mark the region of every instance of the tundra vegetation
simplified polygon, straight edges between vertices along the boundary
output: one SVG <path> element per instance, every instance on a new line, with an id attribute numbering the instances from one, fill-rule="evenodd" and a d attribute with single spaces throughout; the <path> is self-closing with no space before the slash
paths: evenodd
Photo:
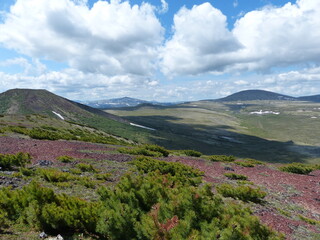
<path id="1" fill-rule="evenodd" d="M 213 194 L 211 185 L 203 183 L 202 178 L 203 173 L 188 166 L 178 163 L 161 161 L 150 157 L 139 156 L 130 162 L 131 171 L 123 175 L 117 184 L 108 186 L 99 184 L 99 182 L 107 181 L 111 175 L 107 173 L 95 173 L 93 165 L 81 163 L 75 166 L 82 172 L 78 175 L 52 168 L 39 168 L 35 170 L 26 168 L 24 163 L 15 164 L 30 182 L 20 189 L 13 189 L 5 187 L 0 189 L 0 231 L 4 232 L 15 227 L 21 225 L 51 234 L 62 234 L 74 236 L 84 233 L 88 238 L 105 239 L 208 239 L 214 237 L 218 239 L 284 239 L 283 236 L 271 230 L 260 222 L 258 218 L 252 215 L 251 210 L 240 202 L 231 201 L 221 196 L 233 197 L 245 201 L 259 202 L 266 194 L 262 191 L 244 186 L 236 188 L 228 185 L 215 187 L 221 194 Z M 95 197 L 86 199 L 56 191 L 56 187 L 67 187 L 68 183 L 78 183 L 86 185 L 89 191 L 94 191 Z M 28 154 L 20 153 L 16 155 L 1 155 L 1 159 L 29 159 Z M 153 146 L 146 148 L 156 150 L 163 155 L 168 154 L 161 148 Z M 55 184 L 49 186 L 45 182 Z M 46 181 L 41 183 L 40 179 Z"/>

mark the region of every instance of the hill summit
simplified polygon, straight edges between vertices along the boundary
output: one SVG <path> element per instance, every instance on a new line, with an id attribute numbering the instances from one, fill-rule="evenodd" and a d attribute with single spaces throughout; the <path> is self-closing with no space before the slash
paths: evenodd
<path id="1" fill-rule="evenodd" d="M 120 122 L 127 122 L 121 118 L 116 116 L 87 106 L 67 99 L 54 94 L 46 90 L 24 89 L 12 89 L 0 94 L 0 114 L 14 114 L 18 115 L 31 114 L 40 114 L 47 115 L 51 117 L 59 118 L 64 120 L 75 121 L 79 122 L 80 118 L 89 118 L 94 115 L 98 115 Z"/>
<path id="2" fill-rule="evenodd" d="M 293 101 L 297 100 L 297 98 L 281 94 L 263 90 L 243 90 L 245 91 L 241 91 L 228 96 L 217 100 L 218 101 L 245 101 L 264 100 L 284 100 Z"/>

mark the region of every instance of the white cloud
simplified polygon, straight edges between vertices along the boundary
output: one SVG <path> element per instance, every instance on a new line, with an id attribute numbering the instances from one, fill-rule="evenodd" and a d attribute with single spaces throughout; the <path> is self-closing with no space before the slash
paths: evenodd
<path id="1" fill-rule="evenodd" d="M 159 13 L 162 14 L 166 13 L 167 12 L 169 8 L 168 3 L 164 0 L 160 0 L 161 2 L 161 8 L 159 9 L 158 10 Z"/>
<path id="2" fill-rule="evenodd" d="M 147 3 L 132 6 L 127 2 L 116 0 L 110 2 L 104 1 L 97 1 L 90 10 L 84 0 L 18 0 L 11 8 L 10 12 L 6 14 L 4 22 L 0 26 L 0 42 L 6 47 L 35 58 L 44 58 L 61 62 L 66 62 L 73 68 L 78 69 L 84 72 L 101 73 L 111 76 L 129 74 L 143 76 L 150 76 L 154 71 L 157 54 L 157 48 L 161 44 L 164 30 L 155 15 L 153 6 Z"/>
<path id="3" fill-rule="evenodd" d="M 257 11 L 250 12 L 236 22 L 233 32 L 234 34 L 244 47 L 239 53 L 239 60 L 244 58 L 247 62 L 241 63 L 235 66 L 236 69 L 247 70 L 257 70 L 264 71 L 274 67 L 286 66 L 308 62 L 320 62 L 320 47 L 319 43 L 320 33 L 320 6 L 318 0 L 301 0 L 294 4 L 288 3 L 282 7 L 278 8 L 270 6 Z"/>
<path id="4" fill-rule="evenodd" d="M 153 88 L 159 84 L 157 80 L 146 77 L 142 78 L 134 75 L 118 75 L 109 77 L 103 74 L 91 73 L 87 73 L 74 69 L 65 69 L 61 71 L 50 71 L 44 72 L 38 75 L 29 75 L 25 73 L 7 74 L 9 73 L 0 72 L 0 92 L 13 88 L 30 88 L 30 86 L 35 89 L 46 89 L 55 93 L 71 99 L 86 100 L 93 100 L 105 98 L 122 97 L 127 95 L 137 97 L 146 96 L 146 98 L 150 97 Z"/>
<path id="5" fill-rule="evenodd" d="M 31 64 L 26 58 L 21 57 L 17 57 L 17 58 L 8 59 L 4 61 L 0 62 L 0 67 L 4 67 L 15 66 L 17 65 L 23 68 L 23 74 L 28 75 L 38 75 L 45 72 L 46 70 L 47 69 L 45 65 L 41 63 L 38 59 L 32 59 L 32 60 Z"/>
<path id="6" fill-rule="evenodd" d="M 205 3 L 199 6 L 195 6 L 190 10 L 184 7 L 174 16 L 174 24 L 173 28 L 174 32 L 172 39 L 166 42 L 162 55 L 162 69 L 165 74 L 170 75 L 199 74 L 197 73 L 222 71 L 229 63 L 231 59 L 225 57 L 225 53 L 229 53 L 237 50 L 242 47 L 227 28 L 226 17 L 217 9 L 212 7 L 210 3 Z"/>
<path id="7" fill-rule="evenodd" d="M 298 0 L 296 4 L 288 3 L 281 7 L 267 6 L 259 10 L 248 12 L 236 22 L 232 32 L 227 29 L 226 18 L 223 14 L 208 3 L 196 6 L 191 9 L 182 8 L 174 17 L 173 35 L 171 39 L 166 42 L 162 56 L 162 70 L 167 76 L 184 75 L 191 75 L 216 72 L 224 73 L 228 72 L 235 73 L 242 71 L 254 71 L 266 73 L 276 67 L 291 66 L 313 62 L 320 64 L 320 6 L 318 0 Z"/>

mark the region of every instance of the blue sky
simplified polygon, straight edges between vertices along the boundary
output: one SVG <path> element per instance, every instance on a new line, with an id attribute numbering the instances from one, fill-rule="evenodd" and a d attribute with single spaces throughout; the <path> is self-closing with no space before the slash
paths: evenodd
<path id="1" fill-rule="evenodd" d="M 149 100 L 170 101 L 209 99 L 219 98 L 238 91 L 248 89 L 264 89 L 294 96 L 312 95 L 320 94 L 320 6 L 317 0 L 299 0 L 295 1 L 277 0 L 250 0 L 182 1 L 172 0 L 128 1 L 114 0 L 110 1 L 84 0 L 1 0 L 0 5 L 0 92 L 13 88 L 30 88 L 45 89 L 71 99 L 82 100 L 96 100 L 127 96 Z"/>

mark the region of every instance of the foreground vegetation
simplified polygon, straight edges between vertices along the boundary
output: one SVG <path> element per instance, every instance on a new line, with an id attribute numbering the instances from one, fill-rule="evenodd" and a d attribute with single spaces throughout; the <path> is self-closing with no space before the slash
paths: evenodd
<path id="1" fill-rule="evenodd" d="M 225 201 L 218 195 L 213 193 L 209 184 L 202 184 L 201 177 L 203 173 L 190 167 L 177 163 L 170 163 L 146 157 L 139 157 L 130 163 L 134 172 L 126 174 L 114 187 L 101 187 L 95 190 L 99 197 L 95 200 L 84 200 L 77 197 L 55 192 L 52 188 L 45 187 L 41 183 L 33 181 L 20 189 L 0 188 L 0 231 L 5 231 L 10 226 L 20 224 L 42 231 L 53 234 L 73 235 L 83 233 L 91 238 L 106 239 L 210 239 L 214 236 L 217 239 L 283 239 L 279 235 L 260 223 L 257 217 L 252 216 L 251 210 L 240 203 Z M 57 183 L 72 181 L 77 181 L 81 178 L 70 173 L 60 172 L 51 168 L 38 170 L 33 173 L 39 175 L 47 181 Z M 79 168 L 83 171 L 92 171 L 93 166 L 82 164 Z"/>
<path id="2" fill-rule="evenodd" d="M 0 134 L 9 134 L 14 133 L 24 135 L 34 139 L 45 140 L 73 140 L 96 143 L 109 144 L 124 145 L 128 145 L 129 141 L 123 138 L 117 137 L 113 135 L 108 134 L 105 132 L 84 125 L 71 122 L 55 120 L 47 117 L 47 116 L 38 115 L 34 115 L 20 116 L 12 116 L 13 119 L 6 117 L 6 123 L 0 123 Z M 20 118 L 18 125 L 14 123 Z M 10 121 L 14 121 L 13 123 L 7 123 L 8 119 Z M 38 122 L 44 123 L 42 125 L 36 124 Z"/>

